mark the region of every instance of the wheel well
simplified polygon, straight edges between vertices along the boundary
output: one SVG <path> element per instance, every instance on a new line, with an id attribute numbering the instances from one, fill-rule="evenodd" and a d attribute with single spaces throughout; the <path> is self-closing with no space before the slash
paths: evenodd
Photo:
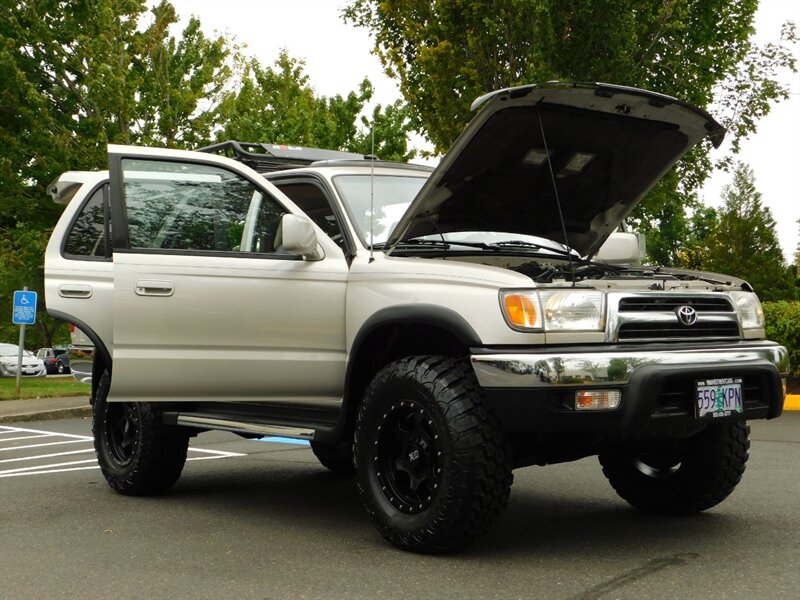
<path id="1" fill-rule="evenodd" d="M 434 354 L 459 357 L 468 355 L 469 347 L 447 328 L 435 325 L 418 323 L 392 323 L 375 328 L 363 339 L 356 350 L 356 354 L 351 356 L 344 402 L 346 414 L 344 437 L 348 438 L 352 435 L 356 414 L 365 390 L 376 372 L 391 362 L 405 356 Z"/>

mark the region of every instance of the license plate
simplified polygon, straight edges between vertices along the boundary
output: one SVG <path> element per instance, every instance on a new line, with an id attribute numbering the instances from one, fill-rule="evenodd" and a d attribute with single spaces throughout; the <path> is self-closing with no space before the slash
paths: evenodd
<path id="1" fill-rule="evenodd" d="M 700 419 L 714 419 L 743 413 L 742 378 L 721 378 L 696 381 L 696 416 Z"/>

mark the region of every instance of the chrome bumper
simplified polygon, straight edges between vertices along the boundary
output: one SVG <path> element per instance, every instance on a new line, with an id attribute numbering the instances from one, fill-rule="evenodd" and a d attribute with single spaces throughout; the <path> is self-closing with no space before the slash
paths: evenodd
<path id="1" fill-rule="evenodd" d="M 477 379 L 483 388 L 545 388 L 564 385 L 611 384 L 625 385 L 629 383 L 638 369 L 655 365 L 675 366 L 724 366 L 761 364 L 768 363 L 774 365 L 780 375 L 785 378 L 789 370 L 789 360 L 786 348 L 770 342 L 732 347 L 713 347 L 697 349 L 649 351 L 622 348 L 611 352 L 585 350 L 581 352 L 565 352 L 473 354 L 471 360 Z"/>

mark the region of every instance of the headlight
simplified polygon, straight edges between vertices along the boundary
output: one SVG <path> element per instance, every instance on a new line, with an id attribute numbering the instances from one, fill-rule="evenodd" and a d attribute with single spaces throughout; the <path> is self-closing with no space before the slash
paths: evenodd
<path id="1" fill-rule="evenodd" d="M 729 292 L 729 293 L 735 304 L 741 323 L 742 329 L 757 329 L 764 328 L 765 324 L 763 309 L 759 300 L 756 294 L 751 292 L 737 291 Z"/>
<path id="2" fill-rule="evenodd" d="M 605 328 L 604 292 L 590 290 L 547 290 L 539 292 L 532 290 L 501 291 L 500 302 L 506 322 L 514 329 L 530 331 L 532 330 L 557 332 L 562 331 L 599 331 Z"/>
<path id="3" fill-rule="evenodd" d="M 548 290 L 539 292 L 544 312 L 545 331 L 596 331 L 604 329 L 604 293 L 591 290 Z"/>

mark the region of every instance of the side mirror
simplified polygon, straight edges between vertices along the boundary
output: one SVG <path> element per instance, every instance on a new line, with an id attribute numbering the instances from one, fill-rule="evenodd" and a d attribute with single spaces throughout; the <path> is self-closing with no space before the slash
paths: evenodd
<path id="1" fill-rule="evenodd" d="M 593 258 L 598 261 L 613 265 L 637 265 L 641 264 L 642 256 L 639 235 L 635 233 L 627 232 L 613 232 L 600 248 Z"/>
<path id="2" fill-rule="evenodd" d="M 292 214 L 283 214 L 279 231 L 280 240 L 276 240 L 287 252 L 301 256 L 306 260 L 320 260 L 324 258 L 324 254 L 318 243 L 315 227 L 308 218 Z"/>

